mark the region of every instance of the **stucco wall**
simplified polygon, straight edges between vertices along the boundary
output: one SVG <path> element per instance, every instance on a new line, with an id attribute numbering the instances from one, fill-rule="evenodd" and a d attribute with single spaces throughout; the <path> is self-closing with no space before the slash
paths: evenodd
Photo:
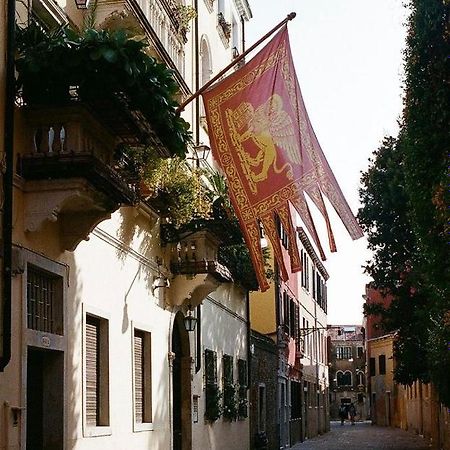
<path id="1" fill-rule="evenodd" d="M 205 349 L 214 350 L 217 355 L 217 371 L 219 388 L 223 393 L 223 379 L 222 356 L 225 354 L 233 356 L 233 364 L 234 384 L 238 381 L 237 363 L 238 359 L 248 360 L 248 356 L 246 303 L 245 292 L 238 287 L 229 283 L 222 285 L 207 298 L 203 301 L 202 310 L 201 343 L 202 353 L 202 368 L 193 378 L 193 395 L 199 395 L 199 407 L 198 422 L 193 424 L 193 449 L 226 450 L 232 448 L 238 450 L 248 449 L 249 441 L 249 418 L 230 422 L 222 417 L 211 424 L 204 419 L 205 409 L 205 383 L 204 353 Z"/>

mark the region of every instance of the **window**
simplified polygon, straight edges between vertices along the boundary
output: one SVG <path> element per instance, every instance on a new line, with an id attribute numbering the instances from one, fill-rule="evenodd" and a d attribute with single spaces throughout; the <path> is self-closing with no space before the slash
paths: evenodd
<path id="1" fill-rule="evenodd" d="M 360 346 L 358 346 L 357 349 L 357 357 L 359 358 L 363 358 L 364 350 L 364 348 Z"/>
<path id="2" fill-rule="evenodd" d="M 277 217 L 277 228 L 279 237 L 281 241 L 282 246 L 287 250 L 289 249 L 289 238 L 288 234 L 282 225 L 280 220 Z"/>
<path id="3" fill-rule="evenodd" d="M 139 424 L 152 422 L 152 406 L 151 383 L 151 335 L 150 333 L 135 329 L 134 334 L 133 350 L 134 356 L 134 398 L 135 422 Z"/>
<path id="4" fill-rule="evenodd" d="M 350 359 L 352 356 L 352 348 L 350 347 L 342 347 L 338 346 L 340 347 L 336 347 L 336 355 L 337 359 Z"/>
<path id="5" fill-rule="evenodd" d="M 205 399 L 206 403 L 205 412 L 205 416 L 207 420 L 214 421 L 220 417 L 220 406 L 219 402 L 220 398 L 220 394 L 217 382 L 217 356 L 216 352 L 207 349 L 205 352 L 205 364 L 204 368 L 205 372 L 205 386 L 206 392 Z"/>
<path id="6" fill-rule="evenodd" d="M 295 338 L 296 336 L 296 330 L 298 327 L 296 320 L 296 305 L 292 297 L 288 297 L 289 299 L 290 314 L 289 319 L 290 337 Z"/>
<path id="7" fill-rule="evenodd" d="M 217 384 L 217 356 L 216 352 L 207 349 L 205 352 L 205 378 L 206 384 Z"/>
<path id="8" fill-rule="evenodd" d="M 248 378 L 247 361 L 242 359 L 238 359 L 238 419 L 244 419 L 248 417 L 248 409 L 247 394 Z"/>
<path id="9" fill-rule="evenodd" d="M 223 365 L 223 383 L 226 384 L 232 384 L 234 380 L 233 373 L 233 357 L 229 355 L 224 354 L 222 359 Z"/>
<path id="10" fill-rule="evenodd" d="M 365 383 L 365 377 L 363 372 L 361 371 L 360 370 L 357 374 L 357 384 L 360 385 L 364 385 Z"/>
<path id="11" fill-rule="evenodd" d="M 283 294 L 283 323 L 285 332 L 289 334 L 290 330 L 289 329 L 289 315 L 290 311 L 289 304 L 289 297 L 286 291 L 284 291 Z"/>
<path id="12" fill-rule="evenodd" d="M 351 386 L 352 384 L 352 373 L 349 371 L 341 372 L 343 371 L 338 371 L 337 374 L 337 385 L 340 386 Z"/>
<path id="13" fill-rule="evenodd" d="M 379 374 L 382 375 L 386 374 L 386 359 L 385 355 L 379 355 L 379 361 L 378 359 L 379 365 Z"/>
<path id="14" fill-rule="evenodd" d="M 371 376 L 375 376 L 376 371 L 375 366 L 375 358 L 371 357 L 369 361 L 369 375 Z"/>
<path id="15" fill-rule="evenodd" d="M 89 427 L 109 426 L 109 376 L 108 321 L 105 319 L 87 315 L 85 327 L 85 393 L 86 397 L 85 412 L 86 425 Z"/>
<path id="16" fill-rule="evenodd" d="M 301 418 L 301 392 L 302 384 L 298 382 L 292 381 L 291 382 L 291 419 L 297 419 Z"/>
<path id="17" fill-rule="evenodd" d="M 28 264 L 27 271 L 27 328 L 48 333 L 63 335 L 63 281 L 62 277 L 56 275 L 34 267 Z"/>
<path id="18" fill-rule="evenodd" d="M 265 432 L 266 428 L 266 388 L 264 384 L 260 384 L 258 387 L 258 433 Z"/>
<path id="19" fill-rule="evenodd" d="M 207 40 L 203 37 L 201 41 L 200 47 L 201 63 L 201 85 L 204 85 L 210 80 L 212 71 L 211 59 L 211 55 L 209 45 Z M 203 101 L 200 101 L 200 117 L 204 118 L 206 114 Z"/>

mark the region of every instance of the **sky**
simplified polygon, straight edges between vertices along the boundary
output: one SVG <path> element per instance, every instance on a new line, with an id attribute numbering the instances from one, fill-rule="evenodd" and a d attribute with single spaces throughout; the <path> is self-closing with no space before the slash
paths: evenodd
<path id="1" fill-rule="evenodd" d="M 294 10 L 298 15 L 288 25 L 291 49 L 298 78 L 308 113 L 317 137 L 342 190 L 352 210 L 355 214 L 360 206 L 358 196 L 361 172 L 368 168 L 368 161 L 373 151 L 377 149 L 384 136 L 398 134 L 398 119 L 402 110 L 403 52 L 406 32 L 405 25 L 407 13 L 400 0 L 249 0 L 253 15 L 246 28 L 246 44 L 247 48 Z M 362 324 L 362 301 L 366 283 L 371 280 L 363 271 L 362 267 L 371 256 L 365 237 L 353 242 L 330 205 L 329 211 L 338 251 L 332 254 L 327 249 L 326 232 L 318 215 L 315 220 L 327 258 L 324 264 L 330 276 L 328 283 L 328 324 Z"/>

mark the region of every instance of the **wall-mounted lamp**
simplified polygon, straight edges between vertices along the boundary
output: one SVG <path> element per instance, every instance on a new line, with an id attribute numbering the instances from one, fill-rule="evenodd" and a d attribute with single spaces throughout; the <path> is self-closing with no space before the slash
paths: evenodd
<path id="1" fill-rule="evenodd" d="M 159 276 L 155 278 L 152 284 L 152 293 L 154 294 L 156 289 L 162 288 L 166 288 L 170 287 L 170 284 L 168 279 L 161 275 L 159 275 Z"/>
<path id="2" fill-rule="evenodd" d="M 185 329 L 189 332 L 193 332 L 195 329 L 197 321 L 197 318 L 192 315 L 192 311 L 191 306 L 190 304 L 188 307 L 187 315 L 183 318 Z"/>
<path id="3" fill-rule="evenodd" d="M 75 0 L 75 2 L 77 9 L 87 9 L 89 6 L 90 0 Z"/>
<path id="4" fill-rule="evenodd" d="M 200 163 L 200 161 L 207 161 L 210 151 L 210 147 L 204 144 L 199 144 L 201 145 L 193 146 L 192 149 L 192 156 L 187 158 L 196 161 L 197 165 L 197 167 Z"/>

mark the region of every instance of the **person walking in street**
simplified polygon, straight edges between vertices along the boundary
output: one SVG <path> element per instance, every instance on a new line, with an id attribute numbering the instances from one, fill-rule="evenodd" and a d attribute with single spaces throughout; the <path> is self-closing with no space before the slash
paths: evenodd
<path id="1" fill-rule="evenodd" d="M 355 425 L 356 408 L 355 407 L 353 403 L 351 403 L 348 410 L 351 422 L 351 425 Z"/>
<path id="2" fill-rule="evenodd" d="M 345 425 L 344 424 L 344 422 L 348 415 L 348 413 L 346 405 L 342 403 L 339 408 L 339 415 L 341 422 L 341 426 Z"/>

